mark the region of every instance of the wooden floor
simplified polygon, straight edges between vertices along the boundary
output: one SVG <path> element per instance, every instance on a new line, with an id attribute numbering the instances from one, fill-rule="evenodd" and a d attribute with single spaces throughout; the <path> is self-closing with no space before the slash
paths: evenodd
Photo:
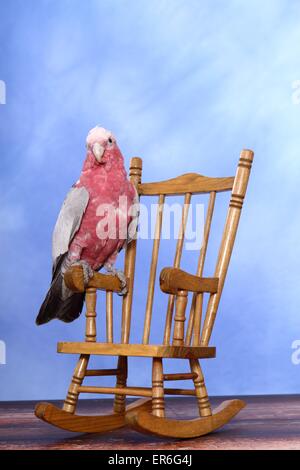
<path id="1" fill-rule="evenodd" d="M 140 434 L 127 428 L 101 435 L 75 434 L 55 428 L 37 419 L 33 413 L 35 402 L 0 402 L 0 449 L 110 449 L 114 450 L 125 449 L 151 449 L 155 450 L 174 449 L 178 450 L 199 449 L 300 449 L 300 396 L 268 396 L 242 397 L 248 404 L 233 421 L 222 429 L 208 436 L 190 440 L 161 439 Z M 196 410 L 193 398 L 168 398 L 167 403 L 168 416 L 179 418 L 196 416 Z M 82 400 L 78 411 L 88 414 L 101 414 L 110 411 L 111 402 L 108 398 L 100 400 Z M 214 406 L 223 400 L 215 397 L 212 401 Z"/>

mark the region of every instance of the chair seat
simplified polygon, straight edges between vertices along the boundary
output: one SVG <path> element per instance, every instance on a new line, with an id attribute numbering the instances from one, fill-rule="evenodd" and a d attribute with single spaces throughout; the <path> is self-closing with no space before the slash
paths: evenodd
<path id="1" fill-rule="evenodd" d="M 202 358 L 212 358 L 216 357 L 216 347 L 205 347 L 177 346 L 133 344 L 109 343 L 87 342 L 59 342 L 57 348 L 58 353 L 77 354 L 104 355 L 123 356 L 153 357 L 170 358 L 187 358 L 191 359 Z"/>

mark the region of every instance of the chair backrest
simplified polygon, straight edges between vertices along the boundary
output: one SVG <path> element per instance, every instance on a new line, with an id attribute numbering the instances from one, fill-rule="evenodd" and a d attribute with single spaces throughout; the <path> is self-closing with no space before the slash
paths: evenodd
<path id="1" fill-rule="evenodd" d="M 136 187 L 141 198 L 151 196 L 156 196 L 158 200 L 155 230 L 154 234 L 147 295 L 145 297 L 146 301 L 143 334 L 141 340 L 142 344 L 149 344 L 149 340 L 158 263 L 158 255 L 160 246 L 164 207 L 167 198 L 180 195 L 184 197 L 181 220 L 174 259 L 173 266 L 179 269 L 182 256 L 189 209 L 194 194 L 208 193 L 209 197 L 205 219 L 202 244 L 199 255 L 197 270 L 195 274 L 201 277 L 203 273 L 217 194 L 218 192 L 231 191 L 231 196 L 215 269 L 214 276 L 219 279 L 217 292 L 209 294 L 206 310 L 203 316 L 203 294 L 193 294 L 184 343 L 186 345 L 199 346 L 197 345 L 208 346 L 215 320 L 234 243 L 252 164 L 253 154 L 252 150 L 245 150 L 241 152 L 235 177 L 213 178 L 194 173 L 189 173 L 169 180 L 150 183 L 142 183 L 142 160 L 137 157 L 131 159 L 129 176 L 131 180 Z M 121 343 L 129 343 L 130 334 L 137 240 L 133 240 L 126 248 L 124 272 L 129 280 L 128 293 L 123 299 L 122 312 Z M 163 339 L 163 345 L 169 345 L 172 340 L 171 333 L 174 321 L 173 316 L 175 301 L 175 295 L 169 295 Z M 112 327 L 113 318 L 112 303 L 112 293 L 108 291 L 106 300 L 107 342 L 113 342 Z"/>

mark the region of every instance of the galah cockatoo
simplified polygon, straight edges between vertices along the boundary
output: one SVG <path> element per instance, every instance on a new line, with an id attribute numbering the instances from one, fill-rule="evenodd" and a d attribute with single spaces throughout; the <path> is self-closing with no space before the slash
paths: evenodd
<path id="1" fill-rule="evenodd" d="M 73 186 L 67 195 L 60 212 L 53 232 L 52 249 L 53 268 L 51 285 L 35 322 L 40 325 L 57 318 L 65 322 L 70 322 L 76 319 L 82 311 L 84 300 L 84 294 L 74 292 L 68 289 L 64 282 L 64 273 L 71 265 L 81 264 L 86 285 L 93 274 L 104 266 L 108 271 L 117 275 L 122 282 L 123 294 L 126 293 L 126 280 L 123 271 L 117 271 L 114 265 L 118 252 L 136 235 L 138 212 L 138 196 L 134 185 L 128 180 L 124 165 L 124 160 L 115 138 L 111 132 L 97 126 L 90 131 L 86 139 L 87 154 L 79 180 Z"/>

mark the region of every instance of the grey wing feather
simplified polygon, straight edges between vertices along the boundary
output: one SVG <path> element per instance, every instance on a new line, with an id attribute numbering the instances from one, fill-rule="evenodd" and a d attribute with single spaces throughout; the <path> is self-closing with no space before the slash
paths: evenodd
<path id="1" fill-rule="evenodd" d="M 86 188 L 82 187 L 78 188 L 74 186 L 68 193 L 64 201 L 56 222 L 52 239 L 52 252 L 53 268 L 55 271 L 55 267 L 60 256 L 68 251 L 69 245 L 80 226 L 82 218 L 88 204 L 89 198 L 89 194 Z"/>

